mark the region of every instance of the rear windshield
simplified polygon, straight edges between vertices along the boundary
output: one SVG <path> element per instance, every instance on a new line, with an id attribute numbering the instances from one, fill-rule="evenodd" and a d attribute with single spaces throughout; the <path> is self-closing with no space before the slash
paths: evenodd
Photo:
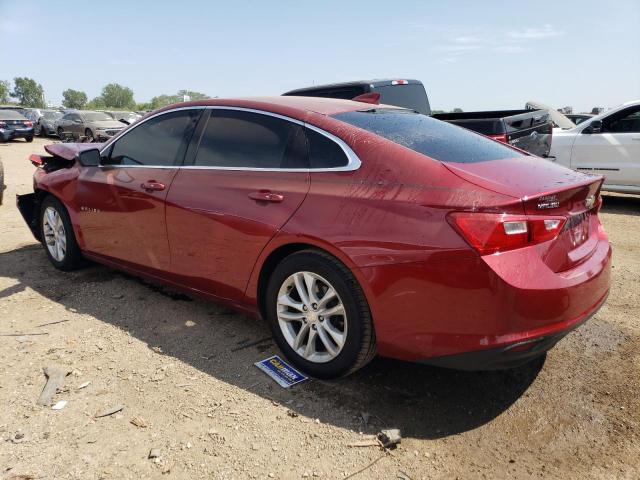
<path id="1" fill-rule="evenodd" d="M 380 103 L 411 109 L 427 115 L 431 113 L 427 96 L 423 84 L 408 84 L 406 85 L 398 85 L 376 86 L 373 91 L 381 94 Z"/>
<path id="2" fill-rule="evenodd" d="M 16 111 L 12 110 L 0 110 L 0 120 L 27 120 L 27 118 Z"/>
<path id="3" fill-rule="evenodd" d="M 61 112 L 57 111 L 44 111 L 43 113 L 43 117 L 46 119 L 54 119 L 54 120 L 62 117 L 63 114 Z"/>
<path id="4" fill-rule="evenodd" d="M 93 122 L 102 121 L 107 121 L 112 120 L 114 119 L 107 114 L 103 112 L 93 112 L 89 111 L 87 112 L 83 112 L 83 114 L 87 121 Z"/>
<path id="5" fill-rule="evenodd" d="M 372 109 L 373 110 L 347 112 L 335 115 L 334 118 L 371 132 L 417 152 L 443 162 L 472 163 L 493 160 L 512 158 L 524 155 L 498 142 L 486 138 L 468 130 L 424 115 L 405 110 L 385 109 Z"/>

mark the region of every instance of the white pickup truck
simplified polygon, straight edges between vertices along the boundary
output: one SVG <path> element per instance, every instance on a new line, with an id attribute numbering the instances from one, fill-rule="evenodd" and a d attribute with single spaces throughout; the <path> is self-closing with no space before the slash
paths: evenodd
<path id="1" fill-rule="evenodd" d="M 554 129 L 549 159 L 575 170 L 605 175 L 603 190 L 614 192 L 640 194 L 640 101 L 632 101 L 589 119 L 570 129 Z"/>

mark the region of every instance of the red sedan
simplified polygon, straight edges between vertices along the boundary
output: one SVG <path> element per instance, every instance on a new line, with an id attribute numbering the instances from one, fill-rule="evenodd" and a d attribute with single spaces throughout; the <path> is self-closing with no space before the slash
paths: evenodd
<path id="1" fill-rule="evenodd" d="M 81 266 L 85 258 L 219 301 L 266 319 L 281 350 L 297 366 L 315 377 L 341 376 L 365 365 L 375 354 L 461 369 L 492 369 L 517 365 L 542 354 L 601 307 L 610 288 L 611 246 L 598 218 L 602 177 L 575 172 L 460 128 L 405 109 L 344 100 L 296 97 L 227 100 L 219 99 L 173 105 L 150 115 L 103 144 L 60 144 L 47 147 L 50 157 L 31 156 L 38 168 L 34 181 L 35 193 L 18 197 L 19 208 L 54 266 L 65 271 Z"/>

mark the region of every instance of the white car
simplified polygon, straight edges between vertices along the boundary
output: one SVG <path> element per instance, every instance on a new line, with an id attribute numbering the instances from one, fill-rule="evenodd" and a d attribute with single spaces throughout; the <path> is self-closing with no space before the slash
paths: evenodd
<path id="1" fill-rule="evenodd" d="M 629 102 L 583 122 L 573 128 L 566 130 L 554 129 L 550 155 L 550 160 L 579 171 L 605 175 L 603 190 L 622 193 L 640 193 L 640 101 Z"/>

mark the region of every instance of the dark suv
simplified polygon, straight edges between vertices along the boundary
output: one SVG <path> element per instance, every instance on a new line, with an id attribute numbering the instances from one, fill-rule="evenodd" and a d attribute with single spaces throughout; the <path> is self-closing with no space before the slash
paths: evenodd
<path id="1" fill-rule="evenodd" d="M 352 99 L 360 95 L 371 93 L 380 93 L 379 103 L 409 108 L 425 115 L 431 115 L 431 110 L 427 94 L 423 85 L 419 80 L 409 79 L 383 79 L 381 80 L 367 80 L 330 84 L 304 88 L 288 91 L 282 95 L 289 96 L 298 96 Z"/>

